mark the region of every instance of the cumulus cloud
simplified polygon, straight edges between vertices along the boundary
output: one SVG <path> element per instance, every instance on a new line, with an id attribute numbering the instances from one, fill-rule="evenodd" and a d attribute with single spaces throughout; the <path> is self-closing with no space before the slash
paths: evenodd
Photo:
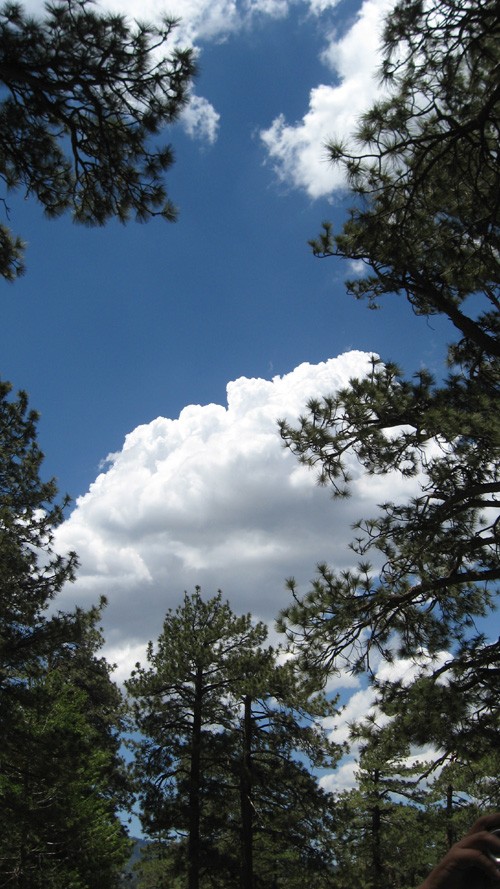
<path id="1" fill-rule="evenodd" d="M 309 0 L 309 8 L 311 13 L 315 15 L 320 15 L 326 11 L 335 7 L 339 4 L 340 0 Z"/>
<path id="2" fill-rule="evenodd" d="M 252 24 L 253 19 L 265 17 L 274 19 L 285 17 L 294 3 L 301 3 L 317 5 L 318 0 L 99 0 L 100 8 L 127 16 L 131 20 L 157 22 L 166 16 L 179 20 L 179 25 L 177 33 L 179 41 L 189 45 L 196 45 L 204 41 L 220 41 Z M 43 12 L 44 6 L 43 0 L 24 0 L 23 5 L 30 13 L 38 14 Z M 328 4 L 328 0 L 319 0 L 323 3 Z"/>
<path id="3" fill-rule="evenodd" d="M 359 767 L 359 742 L 351 742 L 351 726 L 358 723 L 363 723 L 366 719 L 375 720 L 377 726 L 382 727 L 390 722 L 390 718 L 381 712 L 377 704 L 377 697 L 373 687 L 364 683 L 362 687 L 358 677 L 353 677 L 359 688 L 347 697 L 347 701 L 338 714 L 323 720 L 323 725 L 331 740 L 337 743 L 348 745 L 349 751 L 337 769 L 322 776 L 320 783 L 324 789 L 334 794 L 338 794 L 351 789 L 356 785 L 356 773 Z M 380 658 L 374 670 L 376 681 L 381 683 L 401 681 L 403 685 L 409 685 L 420 675 L 430 673 L 432 669 L 437 669 L 450 661 L 450 653 L 441 650 L 431 660 L 426 652 L 422 652 L 421 658 L 414 660 L 399 658 L 390 663 Z M 422 763 L 430 764 L 436 757 L 436 750 L 429 745 L 418 750 L 413 750 L 404 762 L 407 767 Z M 338 686 L 332 680 L 329 690 L 348 689 L 350 685 L 342 674 L 337 678 Z M 446 675 L 439 681 L 446 682 Z"/>
<path id="4" fill-rule="evenodd" d="M 87 607 L 103 593 L 110 601 L 105 616 L 105 632 L 115 661 L 127 660 L 136 646 L 158 636 L 166 609 L 179 603 L 184 590 L 192 591 L 197 584 L 210 596 L 220 587 L 237 612 L 251 611 L 257 617 L 271 621 L 288 601 L 283 580 L 293 574 L 305 590 L 318 562 L 327 559 L 338 568 L 350 567 L 354 558 L 347 546 L 352 522 L 375 511 L 380 491 L 378 478 L 372 495 L 370 479 L 362 479 L 354 464 L 355 486 L 350 501 L 332 501 L 327 490 L 317 486 L 315 473 L 301 466 L 281 445 L 275 420 L 280 417 L 298 418 L 309 398 L 329 394 L 369 369 L 369 354 L 355 351 L 316 365 L 302 364 L 290 373 L 269 380 L 240 378 L 227 384 L 227 405 L 188 405 L 176 419 L 159 417 L 127 434 L 122 450 L 109 456 L 105 467 L 56 534 L 60 551 L 77 550 L 81 564 L 76 583 L 65 590 L 57 603 L 64 608 L 77 602 Z"/>
<path id="5" fill-rule="evenodd" d="M 189 103 L 182 113 L 180 120 L 181 124 L 186 132 L 190 137 L 202 140 L 212 144 L 217 140 L 220 116 L 213 106 L 207 99 L 193 94 L 190 99 Z"/>
<path id="6" fill-rule="evenodd" d="M 368 106 L 377 93 L 377 86 L 373 75 L 377 65 L 377 55 L 382 17 L 396 0 L 364 0 L 354 21 L 342 36 L 338 38 L 331 13 L 340 0 L 167 0 L 99 0 L 101 8 L 126 15 L 131 20 L 158 22 L 165 14 L 180 20 L 174 39 L 181 45 L 194 47 L 198 53 L 203 43 L 223 41 L 252 28 L 256 21 L 283 19 L 287 17 L 292 7 L 302 8 L 305 14 L 322 18 L 322 27 L 327 37 L 327 44 L 322 53 L 322 60 L 332 73 L 336 83 L 315 85 L 311 88 L 309 108 L 300 122 L 290 124 L 279 115 L 261 135 L 269 156 L 281 179 L 294 186 L 305 189 L 313 198 L 329 194 L 343 184 L 341 175 L 332 171 L 323 145 L 330 136 L 350 133 L 360 112 Z M 213 143 L 217 136 L 219 115 L 208 97 L 193 96 L 191 103 L 180 120 L 190 137 Z M 43 8 L 42 0 L 23 0 L 28 12 L 41 13 Z"/>
<path id="7" fill-rule="evenodd" d="M 269 17 L 274 19 L 287 17 L 291 3 L 287 0 L 247 0 L 246 6 L 247 10 L 247 16 L 251 17 L 256 15 Z"/>
<path id="8" fill-rule="evenodd" d="M 158 23 L 167 15 L 178 20 L 178 26 L 171 39 L 178 45 L 192 47 L 198 53 L 200 41 L 220 40 L 240 30 L 249 15 L 248 4 L 230 0 L 147 0 L 99 0 L 99 6 L 102 10 L 125 15 L 129 20 Z M 211 144 L 217 139 L 219 115 L 209 99 L 193 94 L 189 104 L 181 116 L 180 123 L 190 137 Z M 276 11 L 273 7 L 282 5 L 279 0 L 255 0 L 256 11 L 275 17 Z M 42 0 L 24 0 L 24 5 L 30 13 L 42 14 L 44 5 Z"/>
<path id="9" fill-rule="evenodd" d="M 373 687 L 365 684 L 361 687 L 359 677 L 350 677 L 341 672 L 337 678 L 337 686 L 333 675 L 328 687 L 329 691 L 349 688 L 348 678 L 354 679 L 351 687 L 358 686 L 358 690 L 351 694 L 347 702 L 337 715 L 324 720 L 324 727 L 331 732 L 331 738 L 339 743 L 348 743 L 350 739 L 350 726 L 369 718 L 375 717 L 378 725 L 382 726 L 388 722 L 388 717 L 381 713 L 377 705 L 377 697 Z M 403 686 L 408 686 L 420 676 L 429 674 L 450 662 L 452 657 L 445 651 L 436 652 L 431 659 L 427 651 L 422 651 L 421 657 L 412 659 L 396 658 L 390 663 L 376 656 L 372 657 L 372 666 L 376 683 L 401 682 Z M 445 672 L 438 682 L 444 684 L 449 680 Z M 356 752 L 356 745 L 352 745 L 352 752 Z"/>
<path id="10" fill-rule="evenodd" d="M 357 779 L 356 774 L 359 767 L 357 760 L 350 758 L 342 762 L 335 771 L 322 776 L 319 782 L 320 786 L 326 791 L 336 795 L 349 791 L 355 787 L 357 783 Z"/>
<path id="11" fill-rule="evenodd" d="M 323 197 L 345 187 L 342 170 L 330 166 L 325 145 L 332 138 L 348 138 L 356 128 L 357 119 L 373 102 L 381 91 L 376 75 L 379 62 L 380 37 L 384 17 L 394 4 L 394 0 L 364 0 L 356 18 L 349 30 L 339 38 L 334 30 L 322 55 L 322 60 L 333 72 L 335 83 L 321 84 L 311 89 L 308 110 L 300 121 L 290 124 L 283 115 L 278 116 L 269 127 L 261 132 L 261 138 L 279 178 L 288 185 L 305 190 L 312 199 Z M 311 9 L 321 13 L 329 5 L 327 0 L 312 0 Z"/>

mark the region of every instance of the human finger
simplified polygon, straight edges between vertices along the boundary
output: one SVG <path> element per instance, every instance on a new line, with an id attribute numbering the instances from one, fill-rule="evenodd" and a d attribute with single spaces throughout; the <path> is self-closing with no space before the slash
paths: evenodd
<path id="1" fill-rule="evenodd" d="M 474 823 L 466 835 L 466 837 L 481 831 L 491 831 L 495 829 L 500 829 L 500 813 L 498 812 L 482 816 Z"/>
<path id="2" fill-rule="evenodd" d="M 457 843 L 457 848 L 464 849 L 474 849 L 484 854 L 492 860 L 497 859 L 496 866 L 500 866 L 500 828 L 492 830 L 482 830 L 468 834 Z"/>
<path id="3" fill-rule="evenodd" d="M 492 857 L 490 851 L 491 847 L 487 843 L 482 841 L 483 834 L 478 835 L 479 841 L 473 843 L 475 845 L 462 846 L 458 844 L 450 851 L 443 861 L 444 870 L 450 873 L 464 872 L 473 869 L 478 870 L 489 879 L 491 886 L 500 886 L 500 869 L 498 865 Z"/>

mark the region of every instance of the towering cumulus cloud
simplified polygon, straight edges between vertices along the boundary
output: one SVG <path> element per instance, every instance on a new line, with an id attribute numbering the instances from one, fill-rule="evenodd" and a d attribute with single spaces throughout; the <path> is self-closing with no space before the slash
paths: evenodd
<path id="1" fill-rule="evenodd" d="M 241 378 L 227 385 L 227 405 L 188 405 L 176 420 L 160 417 L 128 434 L 121 451 L 107 457 L 105 468 L 84 496 L 80 497 L 72 514 L 58 532 L 58 546 L 63 550 L 76 549 L 82 563 L 76 584 L 63 593 L 62 605 L 74 600 L 86 605 L 104 593 L 109 599 L 107 623 L 117 644 L 156 636 L 166 607 L 175 604 L 182 592 L 198 583 L 212 592 L 221 587 L 237 609 L 249 609 L 270 618 L 284 602 L 283 579 L 293 572 L 308 578 L 317 559 L 331 551 L 335 516 L 327 491 L 317 490 L 313 473 L 300 468 L 294 458 L 282 449 L 276 426 L 278 416 L 298 417 L 309 397 L 335 390 L 352 375 L 365 373 L 368 355 L 354 352 L 315 366 L 304 364 L 289 374 L 269 380 Z"/>
<path id="2" fill-rule="evenodd" d="M 116 660 L 124 660 L 148 639 L 157 637 L 166 608 L 177 604 L 185 589 L 192 590 L 197 583 L 210 595 L 220 587 L 237 611 L 249 611 L 270 621 L 287 601 L 284 579 L 292 574 L 305 585 L 319 560 L 327 559 L 342 567 L 352 562 L 348 547 L 350 524 L 385 497 L 376 478 L 369 485 L 359 477 L 349 502 L 333 503 L 327 490 L 317 487 L 315 473 L 299 465 L 294 457 L 282 448 L 275 421 L 280 417 L 298 418 L 309 398 L 331 393 L 368 370 L 369 355 L 354 351 L 316 365 L 302 364 L 290 373 L 270 380 L 241 378 L 227 385 L 227 405 L 189 405 L 176 420 L 160 417 L 126 436 L 122 451 L 108 456 L 104 470 L 79 500 L 71 516 L 58 531 L 58 547 L 63 551 L 75 549 L 81 561 L 77 582 L 62 594 L 59 605 L 64 608 L 75 601 L 87 606 L 102 594 L 107 595 L 106 634 Z"/>

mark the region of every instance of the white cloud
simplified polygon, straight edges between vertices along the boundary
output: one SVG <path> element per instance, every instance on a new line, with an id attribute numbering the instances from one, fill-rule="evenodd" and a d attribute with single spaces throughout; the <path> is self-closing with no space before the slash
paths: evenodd
<path id="1" fill-rule="evenodd" d="M 329 695 L 334 695 L 346 689 L 360 688 L 360 681 L 359 677 L 346 670 L 340 670 L 337 672 L 333 672 L 328 678 L 324 688 L 325 693 Z"/>
<path id="2" fill-rule="evenodd" d="M 312 14 L 316 15 L 320 15 L 326 11 L 333 8 L 339 4 L 340 0 L 309 0 L 309 7 Z"/>
<path id="3" fill-rule="evenodd" d="M 212 144 L 217 140 L 220 118 L 219 114 L 208 100 L 202 97 L 193 94 L 187 106 L 182 113 L 180 122 L 187 134 L 192 138 L 197 138 Z"/>
<path id="4" fill-rule="evenodd" d="M 322 776 L 320 783 L 325 790 L 335 794 L 350 790 L 356 786 L 356 773 L 359 766 L 359 742 L 351 742 L 351 726 L 357 723 L 363 723 L 367 718 L 376 720 L 376 725 L 381 728 L 390 722 L 390 718 L 379 710 L 376 693 L 371 685 L 367 685 L 365 680 L 363 686 L 349 696 L 345 705 L 337 715 L 323 720 L 323 725 L 332 742 L 348 745 L 348 752 L 335 771 Z M 374 669 L 377 682 L 395 682 L 401 680 L 404 685 L 408 685 L 420 674 L 426 674 L 450 661 L 450 654 L 443 651 L 437 653 L 431 661 L 424 651 L 419 661 L 399 658 L 390 663 L 380 659 Z M 413 749 L 410 754 L 404 761 L 405 766 L 410 767 L 422 763 L 429 765 L 438 756 L 434 747 L 428 746 L 420 749 Z M 338 688 L 349 688 L 345 675 L 341 674 L 338 678 Z M 333 681 L 330 687 L 336 690 Z M 422 774 L 426 767 L 422 766 Z"/>
<path id="5" fill-rule="evenodd" d="M 308 5 L 309 0 L 99 0 L 99 8 L 128 16 L 130 20 L 158 22 L 165 16 L 179 20 L 178 36 L 180 41 L 192 45 L 198 44 L 202 41 L 221 41 L 251 24 L 254 17 L 280 18 L 287 15 L 291 5 L 295 2 L 304 2 Z M 44 7 L 43 0 L 24 0 L 23 5 L 30 13 L 40 14 Z M 316 5 L 316 0 L 311 1 Z"/>
<path id="6" fill-rule="evenodd" d="M 328 194 L 342 184 L 341 176 L 332 172 L 326 158 L 324 143 L 332 135 L 349 133 L 359 113 L 369 105 L 377 90 L 372 75 L 376 65 L 381 16 L 396 0 L 364 0 L 356 19 L 345 35 L 338 39 L 330 24 L 328 43 L 322 54 L 322 60 L 334 73 L 337 82 L 334 86 L 322 84 L 311 89 L 309 110 L 300 122 L 289 125 L 281 115 L 261 134 L 264 144 L 282 179 L 297 187 L 305 188 L 313 198 Z M 329 13 L 340 0 L 166 0 L 98 0 L 101 8 L 126 15 L 131 20 L 158 22 L 165 14 L 180 20 L 175 39 L 181 45 L 194 47 L 198 52 L 201 42 L 221 42 L 251 27 L 256 20 L 286 18 L 292 6 L 303 6 L 312 16 L 325 16 L 325 30 L 328 36 Z M 194 96 L 188 110 L 183 114 L 181 122 L 191 137 L 212 142 L 216 139 L 219 115 L 208 98 Z M 44 9 L 41 0 L 25 0 L 24 5 L 29 12 L 40 13 Z"/>
<path id="7" fill-rule="evenodd" d="M 266 19 L 286 18 L 292 6 L 302 6 L 308 14 L 323 18 L 327 44 L 322 54 L 322 61 L 335 75 L 336 85 L 320 84 L 311 88 L 309 109 L 300 122 L 288 124 L 283 116 L 278 116 L 261 135 L 269 155 L 280 177 L 291 185 L 305 189 L 313 198 L 328 194 L 343 184 L 341 174 L 333 171 L 327 159 L 324 143 L 330 136 L 350 133 L 360 112 L 370 104 L 377 90 L 373 74 L 376 67 L 381 17 L 396 0 L 365 0 L 349 30 L 338 39 L 330 12 L 340 0 L 166 0 L 99 0 L 99 5 L 105 10 L 124 14 L 131 20 L 158 22 L 165 14 L 180 20 L 174 39 L 180 44 L 194 47 L 198 53 L 203 42 L 222 42 Z M 182 116 L 181 123 L 191 137 L 212 143 L 217 137 L 219 114 L 208 98 L 193 96 L 192 102 Z M 24 0 L 28 12 L 40 13 L 43 8 L 42 0 Z"/>
<path id="8" fill-rule="evenodd" d="M 274 19 L 287 17 L 290 5 L 289 0 L 247 0 L 247 9 L 250 16 L 256 15 L 267 16 Z"/>
<path id="9" fill-rule="evenodd" d="M 358 768 L 358 762 L 354 759 L 348 759 L 341 763 L 335 771 L 324 775 L 320 778 L 319 785 L 326 791 L 336 795 L 344 792 L 349 791 L 355 787 L 357 782 L 355 774 Z"/>
<path id="10" fill-rule="evenodd" d="M 158 23 L 166 16 L 180 21 L 172 36 L 170 46 L 177 45 L 193 47 L 197 53 L 200 48 L 196 45 L 202 40 L 220 40 L 241 29 L 244 19 L 242 10 L 236 0 L 159 0 L 99 0 L 99 9 L 125 15 L 129 21 L 137 21 Z M 183 112 L 179 122 L 190 137 L 212 144 L 217 138 L 220 115 L 207 98 L 193 94 L 189 104 Z M 30 14 L 42 15 L 44 5 L 42 0 L 24 0 L 23 5 Z"/>
<path id="11" fill-rule="evenodd" d="M 241 4 L 235 0 L 165 0 L 99 0 L 99 6 L 102 10 L 122 14 L 130 20 L 158 23 L 166 16 L 180 20 L 172 38 L 172 44 L 193 47 L 198 53 L 200 41 L 222 40 L 241 29 L 249 14 L 246 3 Z M 208 99 L 193 94 L 190 102 L 180 118 L 180 123 L 191 138 L 212 143 L 216 140 L 220 115 Z M 275 17 L 276 11 L 272 7 L 283 4 L 276 0 L 263 0 L 255 3 L 256 11 Z M 24 0 L 23 4 L 30 13 L 39 14 L 43 12 L 43 2 L 39 0 Z"/>
<path id="12" fill-rule="evenodd" d="M 334 72 L 335 84 L 321 84 L 311 89 L 308 109 L 301 121 L 289 125 L 283 115 L 278 116 L 267 129 L 260 133 L 270 159 L 280 179 L 293 187 L 305 189 L 312 199 L 329 195 L 334 191 L 344 188 L 344 179 L 341 169 L 330 166 L 325 146 L 331 138 L 348 138 L 353 131 L 360 114 L 370 106 L 380 92 L 376 74 L 379 62 L 379 46 L 384 14 L 394 5 L 394 0 L 364 0 L 355 21 L 347 32 L 339 39 L 333 30 L 328 45 L 322 54 L 322 61 Z M 325 7 L 323 0 L 312 0 L 311 9 L 322 12 Z"/>
<path id="13" fill-rule="evenodd" d="M 62 593 L 57 606 L 70 607 L 75 600 L 86 607 L 104 593 L 109 601 L 104 624 L 115 661 L 121 646 L 127 659 L 128 648 L 158 636 L 166 609 L 178 604 L 184 590 L 192 591 L 197 583 L 208 596 L 221 588 L 237 612 L 250 611 L 260 618 L 272 620 L 288 601 L 283 579 L 293 574 L 305 590 L 318 561 L 327 559 L 337 567 L 350 567 L 354 558 L 347 547 L 352 521 L 375 512 L 377 499 L 371 494 L 369 481 L 349 501 L 332 501 L 327 490 L 316 486 L 315 474 L 300 467 L 294 457 L 282 448 L 275 421 L 280 416 L 296 420 L 310 397 L 329 394 L 369 369 L 369 355 L 354 351 L 317 365 L 303 364 L 290 373 L 270 380 L 241 378 L 227 384 L 227 405 L 189 405 L 177 419 L 159 418 L 130 432 L 121 450 L 108 458 L 107 468 L 98 477 L 56 534 L 60 551 L 77 550 L 81 564 L 76 583 Z"/>
<path id="14" fill-rule="evenodd" d="M 366 683 L 348 698 L 347 702 L 338 715 L 324 719 L 324 727 L 331 731 L 331 740 L 340 743 L 350 742 L 350 725 L 374 716 L 380 728 L 390 720 L 378 708 L 376 694 L 372 686 Z M 372 658 L 372 667 L 376 681 L 380 683 L 401 681 L 403 686 L 409 686 L 419 675 L 426 675 L 450 662 L 452 656 L 446 651 L 437 652 L 431 659 L 425 650 L 418 659 L 396 658 L 390 663 L 376 655 Z M 349 687 L 348 679 L 350 674 L 346 674 L 341 671 L 337 678 L 337 686 L 332 675 L 327 691 L 334 691 L 339 688 L 343 689 Z M 355 681 L 352 687 L 360 686 L 359 677 L 351 677 Z M 445 673 L 437 682 L 445 683 L 447 678 Z M 352 747 L 353 754 L 358 749 L 355 743 Z"/>
<path id="15" fill-rule="evenodd" d="M 447 664 L 451 663 L 453 659 L 449 653 L 445 651 L 436 652 L 431 659 L 427 651 L 423 651 L 419 658 L 407 659 L 399 659 L 391 663 L 385 662 L 381 662 L 377 671 L 377 679 L 381 682 L 388 682 L 401 681 L 403 686 L 410 686 L 415 679 L 421 675 L 427 675 L 433 671 L 438 670 Z M 438 680 L 438 684 L 446 684 L 449 678 L 445 672 Z"/>
<path id="16" fill-rule="evenodd" d="M 165 15 L 179 19 L 179 40 L 193 45 L 201 40 L 220 40 L 241 27 L 242 19 L 240 4 L 234 0 L 100 0 L 100 5 L 125 14 L 131 18 L 146 21 L 158 21 Z"/>

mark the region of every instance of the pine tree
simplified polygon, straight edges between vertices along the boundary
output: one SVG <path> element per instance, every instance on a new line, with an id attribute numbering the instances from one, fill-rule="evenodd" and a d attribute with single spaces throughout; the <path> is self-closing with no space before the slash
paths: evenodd
<path id="1" fill-rule="evenodd" d="M 332 706 L 296 677 L 290 664 L 279 666 L 274 649 L 264 647 L 268 629 L 261 623 L 253 623 L 249 615 L 237 617 L 219 595 L 205 602 L 199 589 L 174 612 L 168 611 L 157 647 L 148 646 L 149 669 L 138 667 L 126 687 L 135 700 L 136 726 L 145 738 L 138 742 L 137 769 L 145 830 L 157 841 L 158 857 L 164 855 L 165 880 L 186 874 L 188 887 L 236 885 L 242 887 L 290 885 L 291 872 L 313 881 L 327 871 L 329 858 L 328 837 L 332 819 L 331 802 L 298 756 L 320 767 L 331 766 L 339 757 L 339 749 L 326 741 L 317 720 L 332 712 Z M 155 865 L 149 860 L 144 870 L 146 883 Z"/>
<path id="2" fill-rule="evenodd" d="M 61 614 L 47 616 L 47 609 L 65 583 L 73 580 L 77 562 L 74 552 L 63 558 L 53 550 L 54 530 L 62 519 L 66 500 L 59 504 L 55 502 L 57 491 L 54 480 L 42 482 L 39 473 L 43 457 L 36 440 L 37 413 L 29 408 L 26 393 L 20 392 L 16 398 L 11 398 L 11 385 L 0 381 L 0 680 L 0 690 L 15 694 L 18 673 L 24 670 L 27 660 L 35 663 L 46 658 L 56 645 L 66 643 L 78 629 L 71 617 Z"/>
<path id="3" fill-rule="evenodd" d="M 342 145 L 331 145 L 331 158 L 344 166 L 356 202 L 342 231 L 336 235 L 328 223 L 313 247 L 317 255 L 337 255 L 362 262 L 367 273 L 348 283 L 348 291 L 375 307 L 387 293 L 405 296 L 416 314 L 445 316 L 460 336 L 448 349 L 448 376 L 438 382 L 424 369 L 409 379 L 393 364 L 374 359 L 371 373 L 333 396 L 311 402 L 299 425 L 280 424 L 284 442 L 306 464 L 319 466 L 320 479 L 338 497 L 349 492 L 348 460 L 354 455 L 367 474 L 387 475 L 392 472 L 418 479 L 418 493 L 408 502 L 383 502 L 377 516 L 360 520 L 352 547 L 360 558 L 358 569 L 339 573 L 322 564 L 310 594 L 290 607 L 283 616 L 290 636 L 303 644 L 304 661 L 331 669 L 343 656 L 355 671 L 370 670 L 371 656 L 413 658 L 423 668 L 415 684 L 390 683 L 377 688 L 384 707 L 398 719 L 406 717 L 406 729 L 415 740 L 422 739 L 423 713 L 427 718 L 426 740 L 435 740 L 450 756 L 495 742 L 499 730 L 496 694 L 500 649 L 477 625 L 494 607 L 500 577 L 498 507 L 500 490 L 498 396 L 500 370 L 498 249 L 500 93 L 498 85 L 500 27 L 495 0 L 449 0 L 425 3 L 412 0 L 397 5 L 386 25 L 382 72 L 389 94 L 363 117 L 356 134 L 357 152 Z M 372 553 L 381 567 L 380 572 L 369 563 Z"/>
<path id="4" fill-rule="evenodd" d="M 185 595 L 183 603 L 175 612 L 168 610 L 156 649 L 151 642 L 148 647 L 148 668 L 138 665 L 126 687 L 135 702 L 136 726 L 145 738 L 138 744 L 137 759 L 144 827 L 150 835 L 185 837 L 185 858 L 189 889 L 199 889 L 201 869 L 207 866 L 213 853 L 220 814 L 214 811 L 221 796 L 217 773 L 224 730 L 230 726 L 234 715 L 234 702 L 229 699 L 230 677 L 235 675 L 239 661 L 263 640 L 263 626 L 253 627 L 249 616 L 236 617 L 219 594 L 205 603 L 198 588 L 193 596 Z M 204 818 L 212 820 L 210 833 L 203 828 Z M 211 813 L 206 811 L 208 800 L 211 806 Z"/>
<path id="5" fill-rule="evenodd" d="M 110 679 L 110 667 L 97 653 L 103 641 L 95 625 L 101 614 L 96 609 L 86 614 L 79 613 L 80 637 L 78 642 L 67 643 L 36 665 L 29 663 L 24 673 L 19 675 L 17 693 L 9 708 L 9 723 L 2 725 L 4 744 L 0 755 L 2 794 L 0 845 L 0 874 L 3 884 L 18 889 L 98 889 L 120 885 L 122 871 L 129 852 L 129 842 L 117 811 L 129 807 L 131 788 L 120 753 L 120 733 L 124 726 L 124 706 L 120 692 Z"/>
<path id="6" fill-rule="evenodd" d="M 354 863 L 362 883 L 371 889 L 382 889 L 388 885 L 396 889 L 411 889 L 423 879 L 439 857 L 435 851 L 435 818 L 425 813 L 426 790 L 424 776 L 428 768 L 426 760 L 413 758 L 408 741 L 397 732 L 389 721 L 381 728 L 375 716 L 371 715 L 351 728 L 351 740 L 360 744 L 355 790 L 345 793 L 342 800 L 349 830 L 349 843 L 341 838 L 341 855 L 345 856 L 345 846 L 349 849 L 350 868 L 346 872 L 347 881 Z"/>
<path id="7" fill-rule="evenodd" d="M 30 17 L 19 3 L 6 2 L 0 10 L 0 82 L 4 88 L 0 109 L 0 177 L 6 192 L 1 200 L 7 214 L 7 193 L 18 189 L 38 200 L 49 218 L 70 210 L 75 221 L 88 225 L 102 225 L 113 216 L 124 222 L 133 214 L 142 222 L 156 215 L 172 221 L 177 213 L 166 194 L 162 176 L 174 160 L 170 146 L 154 147 L 151 140 L 178 116 L 186 102 L 194 69 L 193 52 L 173 46 L 169 54 L 163 54 L 177 22 L 167 18 L 158 26 L 142 24 L 129 25 L 123 16 L 98 11 L 89 0 L 63 0 L 46 6 L 44 19 Z M 4 225 L 0 225 L 0 274 L 10 281 L 23 271 L 23 242 Z"/>
<path id="8" fill-rule="evenodd" d="M 235 819 L 240 831 L 240 888 L 250 889 L 254 886 L 292 886 L 295 879 L 299 885 L 314 885 L 329 873 L 331 862 L 331 838 L 335 816 L 330 795 L 322 790 L 312 770 L 334 768 L 341 754 L 341 747 L 327 740 L 320 721 L 335 712 L 335 702 L 328 703 L 303 676 L 292 661 L 280 665 L 278 652 L 270 648 L 254 653 L 250 667 L 231 691 L 241 702 L 239 719 L 228 736 L 232 746 L 232 764 L 240 797 L 239 815 Z"/>
<path id="9" fill-rule="evenodd" d="M 64 502 L 57 505 L 55 482 L 42 482 L 39 473 L 43 457 L 36 441 L 37 414 L 29 409 L 25 393 L 13 398 L 9 384 L 0 383 L 0 729 L 2 740 L 0 747 L 0 880 L 14 889 L 97 889 L 105 883 L 110 888 L 117 885 L 128 845 L 116 810 L 128 802 L 127 780 L 119 753 L 119 738 L 124 716 L 122 698 L 110 678 L 110 668 L 98 654 L 102 641 L 97 625 L 100 609 L 62 613 L 54 610 L 54 599 L 62 587 L 74 577 L 76 555 L 62 557 L 53 550 L 53 533 L 63 514 Z"/>

